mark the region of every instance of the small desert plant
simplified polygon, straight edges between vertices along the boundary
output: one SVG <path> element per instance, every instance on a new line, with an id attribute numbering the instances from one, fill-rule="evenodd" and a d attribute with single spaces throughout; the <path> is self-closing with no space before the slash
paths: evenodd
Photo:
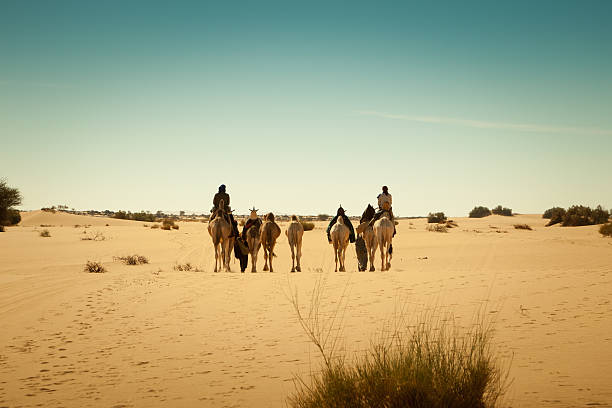
<path id="1" fill-rule="evenodd" d="M 482 218 L 491 215 L 491 211 L 486 207 L 480 206 L 476 206 L 469 214 L 469 218 Z"/>
<path id="2" fill-rule="evenodd" d="M 514 228 L 517 229 L 528 230 L 532 230 L 532 228 L 527 224 L 514 224 Z"/>
<path id="3" fill-rule="evenodd" d="M 503 207 L 500 205 L 499 205 L 491 210 L 492 214 L 506 216 L 512 216 L 512 210 L 509 208 Z"/>
<path id="4" fill-rule="evenodd" d="M 300 221 L 301 224 L 305 232 L 306 231 L 310 231 L 314 229 L 315 228 L 315 224 L 312 222 L 304 221 Z"/>
<path id="5" fill-rule="evenodd" d="M 599 231 L 602 235 L 612 237 L 612 223 L 606 223 L 608 224 L 603 224 L 599 229 Z"/>
<path id="6" fill-rule="evenodd" d="M 159 224 L 153 224 L 151 227 L 151 229 L 156 229 L 160 228 Z"/>
<path id="7" fill-rule="evenodd" d="M 563 208 L 559 207 L 553 207 L 544 211 L 542 218 L 547 219 L 552 219 L 554 213 L 556 213 L 560 212 L 564 213 L 565 211 Z"/>
<path id="8" fill-rule="evenodd" d="M 330 216 L 326 214 L 320 214 L 316 217 L 318 221 L 326 221 L 330 219 Z"/>
<path id="9" fill-rule="evenodd" d="M 149 262 L 148 258 L 144 257 L 145 256 L 138 255 L 134 254 L 136 255 L 131 255 L 119 257 L 114 257 L 115 260 L 119 260 L 120 261 L 127 265 L 133 265 L 148 264 Z"/>
<path id="10" fill-rule="evenodd" d="M 81 240 L 88 241 L 102 241 L 106 240 L 106 238 L 102 232 L 98 231 L 97 231 L 92 235 L 88 235 L 84 237 L 81 238 Z M 86 231 L 83 231 L 84 234 L 86 234 Z"/>
<path id="11" fill-rule="evenodd" d="M 91 261 L 87 261 L 86 266 L 85 264 L 84 270 L 85 272 L 94 273 L 102 273 L 106 272 L 106 270 L 102 265 L 100 262 Z"/>
<path id="12" fill-rule="evenodd" d="M 177 271 L 184 271 L 203 272 L 198 267 L 194 266 L 189 263 L 184 263 L 186 264 L 178 264 L 174 265 L 173 269 Z"/>
<path id="13" fill-rule="evenodd" d="M 434 232 L 448 233 L 447 229 L 446 225 L 442 224 L 435 224 L 433 225 L 429 225 L 426 227 L 427 231 Z"/>
<path id="14" fill-rule="evenodd" d="M 40 231 L 39 235 L 41 236 L 39 237 L 51 237 L 51 234 L 49 230 L 45 229 L 41 231 Z"/>
<path id="15" fill-rule="evenodd" d="M 179 225 L 175 225 L 177 224 L 173 225 L 172 224 L 172 229 L 174 229 L 178 230 L 179 229 Z"/>
<path id="16" fill-rule="evenodd" d="M 429 224 L 430 223 L 440 223 L 445 222 L 447 218 L 443 212 L 432 213 L 430 212 L 427 218 Z"/>
<path id="17" fill-rule="evenodd" d="M 173 219 L 172 219 L 167 218 L 162 221 L 162 227 L 160 227 L 164 230 L 169 230 L 175 227 L 175 224 Z M 178 229 L 177 227 L 176 229 Z"/>

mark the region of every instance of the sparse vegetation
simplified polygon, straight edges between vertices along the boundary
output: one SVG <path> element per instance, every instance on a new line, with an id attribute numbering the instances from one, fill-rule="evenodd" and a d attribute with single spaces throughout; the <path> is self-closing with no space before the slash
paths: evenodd
<path id="1" fill-rule="evenodd" d="M 5 230 L 3 225 L 0 225 L 0 232 L 5 232 Z"/>
<path id="2" fill-rule="evenodd" d="M 173 269 L 176 271 L 184 271 L 203 272 L 198 267 L 194 266 L 189 263 L 184 263 L 186 264 L 178 264 L 174 265 Z"/>
<path id="3" fill-rule="evenodd" d="M 127 265 L 133 265 L 148 264 L 149 262 L 148 258 L 144 256 L 138 255 L 134 254 L 136 255 L 130 255 L 126 256 L 116 257 L 112 258 L 115 260 L 118 260 L 122 262 Z"/>
<path id="4" fill-rule="evenodd" d="M 434 232 L 448 233 L 447 229 L 446 225 L 442 224 L 432 224 L 434 225 L 429 225 L 426 227 L 427 231 Z"/>
<path id="5" fill-rule="evenodd" d="M 300 222 L 305 232 L 306 231 L 310 231 L 314 229 L 315 228 L 315 224 L 313 222 L 303 221 L 300 220 Z"/>
<path id="6" fill-rule="evenodd" d="M 4 226 L 17 225 L 21 220 L 20 212 L 12 208 L 21 204 L 22 200 L 21 194 L 17 188 L 12 188 L 7 185 L 5 180 L 0 179 L 0 226 Z M 1 231 L 5 231 L 3 227 Z"/>
<path id="7" fill-rule="evenodd" d="M 545 225 L 547 226 L 551 226 L 563 222 L 563 218 L 565 217 L 566 212 L 564 208 L 556 207 L 550 209 L 545 211 L 544 215 L 546 215 L 542 218 L 548 218 L 551 220 Z"/>
<path id="8" fill-rule="evenodd" d="M 151 227 L 151 229 L 156 229 L 160 228 L 160 225 L 158 224 L 153 224 Z"/>
<path id="9" fill-rule="evenodd" d="M 39 237 L 51 237 L 51 234 L 49 230 L 45 229 L 41 231 L 40 231 L 39 235 L 41 236 Z"/>
<path id="10" fill-rule="evenodd" d="M 178 230 L 179 229 L 179 225 L 175 225 L 177 224 L 173 225 L 172 224 L 172 229 Z"/>
<path id="11" fill-rule="evenodd" d="M 321 214 L 317 215 L 317 220 L 320 221 L 326 221 L 330 219 L 330 216 L 326 214 Z"/>
<path id="12" fill-rule="evenodd" d="M 163 220 L 161 229 L 165 230 L 169 230 L 173 228 L 178 230 L 178 226 L 176 226 L 173 219 L 167 218 Z"/>
<path id="13" fill-rule="evenodd" d="M 509 208 L 503 207 L 500 205 L 498 205 L 498 206 L 492 209 L 491 212 L 492 214 L 506 216 L 512 216 L 513 214 L 511 209 Z"/>
<path id="14" fill-rule="evenodd" d="M 594 209 L 581 205 L 579 206 L 571 206 L 565 213 L 563 219 L 562 226 L 579 226 L 601 224 L 606 223 L 609 218 L 609 212 L 600 206 L 599 206 Z"/>
<path id="15" fill-rule="evenodd" d="M 599 232 L 604 236 L 612 237 L 612 223 L 606 223 L 608 224 L 604 224 L 599 228 Z"/>
<path id="16" fill-rule="evenodd" d="M 517 229 L 528 230 L 532 230 L 532 228 L 527 224 L 514 224 L 514 228 Z"/>
<path id="17" fill-rule="evenodd" d="M 565 212 L 564 208 L 558 207 L 553 207 L 549 209 L 548 209 L 543 213 L 542 218 L 547 219 L 552 219 L 554 214 L 559 213 L 560 213 L 564 214 Z"/>
<path id="18" fill-rule="evenodd" d="M 322 356 L 321 368 L 312 373 L 308 381 L 298 377 L 294 380 L 297 389 L 288 399 L 289 406 L 297 408 L 346 407 L 357 408 L 384 407 L 473 408 L 495 408 L 508 387 L 508 369 L 494 353 L 492 347 L 493 323 L 482 310 L 470 328 L 461 330 L 453 323 L 456 319 L 450 314 L 435 310 L 421 313 L 414 321 L 408 321 L 407 313 L 401 313 L 384 327 L 380 336 L 372 342 L 368 350 L 352 359 L 339 354 L 338 339 L 342 318 L 341 304 L 346 305 L 346 300 L 340 299 L 337 311 L 329 314 L 331 322 L 321 317 L 321 289 L 315 287 L 311 299 L 310 311 L 307 316 L 302 314 L 295 293 L 290 299 L 297 314 L 298 320 L 310 341 L 318 348 Z"/>
<path id="19" fill-rule="evenodd" d="M 443 212 L 432 213 L 430 212 L 427 218 L 429 224 L 430 223 L 440 223 L 445 222 L 447 218 Z"/>
<path id="20" fill-rule="evenodd" d="M 98 231 L 97 231 L 91 235 L 85 235 L 87 236 L 81 238 L 81 240 L 88 241 L 102 241 L 106 240 L 106 238 L 102 232 Z M 86 234 L 86 230 L 82 233 Z"/>
<path id="21" fill-rule="evenodd" d="M 458 227 L 458 225 L 455 221 L 451 220 L 447 220 L 445 223 L 445 226 L 448 228 L 453 228 Z"/>
<path id="22" fill-rule="evenodd" d="M 142 221 L 155 222 L 156 220 L 156 215 L 151 213 L 142 211 L 137 213 L 134 213 L 122 211 L 115 212 L 113 217 L 118 219 L 122 219 L 138 221 Z"/>
<path id="23" fill-rule="evenodd" d="M 482 218 L 491 215 L 491 211 L 486 207 L 480 206 L 476 206 L 469 214 L 469 218 Z"/>
<path id="24" fill-rule="evenodd" d="M 94 261 L 87 261 L 86 266 L 85 264 L 84 270 L 85 272 L 94 273 L 102 273 L 106 272 L 106 270 L 102 265 L 100 262 Z"/>

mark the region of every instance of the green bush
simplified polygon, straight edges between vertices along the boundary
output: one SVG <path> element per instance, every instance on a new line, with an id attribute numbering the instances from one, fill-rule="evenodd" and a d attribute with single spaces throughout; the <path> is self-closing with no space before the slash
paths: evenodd
<path id="1" fill-rule="evenodd" d="M 600 206 L 593 210 L 589 207 L 580 205 L 570 207 L 566 212 L 563 218 L 562 225 L 565 226 L 581 226 L 599 224 L 607 222 L 609 218 L 609 212 Z"/>
<path id="2" fill-rule="evenodd" d="M 599 231 L 602 235 L 612 237 L 612 223 L 608 223 L 603 225 L 602 225 L 599 230 Z"/>
<path id="3" fill-rule="evenodd" d="M 469 214 L 469 218 L 482 218 L 491 215 L 491 211 L 486 207 L 480 206 L 476 206 Z"/>
<path id="4" fill-rule="evenodd" d="M 509 208 L 503 207 L 500 205 L 499 205 L 491 210 L 492 214 L 506 216 L 512 216 L 512 210 Z"/>
<path id="5" fill-rule="evenodd" d="M 545 225 L 547 226 L 551 226 L 562 222 L 565 216 L 566 212 L 564 208 L 556 207 L 554 207 L 544 212 L 547 217 L 543 217 L 545 218 L 549 218 L 551 220 Z"/>
<path id="6" fill-rule="evenodd" d="M 427 219 L 428 219 L 428 223 L 440 223 L 445 222 L 447 218 L 443 212 L 432 213 L 430 212 Z"/>
<path id="7" fill-rule="evenodd" d="M 22 201 L 22 198 L 21 194 L 17 188 L 12 188 L 7 185 L 5 180 L 0 179 L 0 226 L 14 225 L 21 221 L 21 216 L 17 210 L 12 209 L 12 207 L 20 205 Z"/>
<path id="8" fill-rule="evenodd" d="M 306 231 L 310 231 L 314 229 L 315 228 L 315 224 L 313 222 L 301 221 L 300 222 L 305 232 Z"/>

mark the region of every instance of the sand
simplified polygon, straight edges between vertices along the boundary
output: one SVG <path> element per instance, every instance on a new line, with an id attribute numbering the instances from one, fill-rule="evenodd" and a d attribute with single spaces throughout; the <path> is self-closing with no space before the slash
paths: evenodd
<path id="1" fill-rule="evenodd" d="M 485 303 L 488 315 L 496 319 L 495 346 L 502 360 L 511 362 L 510 376 L 513 380 L 504 403 L 511 407 L 612 406 L 612 239 L 601 237 L 595 226 L 567 228 L 545 226 L 539 215 L 491 216 L 480 220 L 457 218 L 458 227 L 445 234 L 425 231 L 426 220 L 401 220 L 394 243 L 395 253 L 390 272 L 358 272 L 353 244 L 348 249 L 346 273 L 335 273 L 333 253 L 325 238 L 324 222 L 304 235 L 302 273 L 290 273 L 291 257 L 284 230 L 277 245 L 274 273 L 262 272 L 263 259 L 260 255 L 259 273 L 240 273 L 237 261 L 232 261 L 232 273 L 213 273 L 214 257 L 205 223 L 179 222 L 180 230 L 165 231 L 142 226 L 148 223 L 36 211 L 23 214 L 23 223 L 0 234 L 0 407 L 282 407 L 294 387 L 292 378 L 316 368 L 318 357 L 299 326 L 286 294 L 294 288 L 305 303 L 309 292 L 321 278 L 326 290 L 325 302 L 337 301 L 345 289 L 347 306 L 341 339 L 349 354 L 364 349 L 400 304 L 410 312 L 433 306 L 455 313 L 459 325 L 470 325 L 474 310 Z M 136 253 L 150 258 L 149 265 L 125 266 L 112 257 Z M 82 272 L 87 260 L 98 260 L 109 270 L 102 275 Z M 172 266 L 189 262 L 202 271 L 175 271 Z M 106 237 L 102 242 L 81 240 L 98 232 Z M 514 230 L 512 224 L 530 224 L 534 231 Z M 49 229 L 51 238 L 39 237 L 41 229 Z"/>

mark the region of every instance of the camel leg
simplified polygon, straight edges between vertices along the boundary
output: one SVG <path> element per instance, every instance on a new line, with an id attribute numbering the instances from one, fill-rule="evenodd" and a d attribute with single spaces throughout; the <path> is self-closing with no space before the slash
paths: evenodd
<path id="1" fill-rule="evenodd" d="M 292 244 L 290 244 L 292 259 L 292 267 L 291 272 L 295 272 L 295 256 L 294 245 Z"/>
<path id="2" fill-rule="evenodd" d="M 335 263 L 335 272 L 339 271 L 338 270 L 338 249 L 336 245 L 334 245 Z"/>
<path id="3" fill-rule="evenodd" d="M 389 270 L 391 266 L 391 264 L 390 262 L 392 258 L 392 253 L 389 252 L 391 247 L 391 240 L 389 240 L 389 242 L 387 250 L 387 270 Z"/>
<path id="4" fill-rule="evenodd" d="M 256 273 L 257 254 L 257 252 L 256 251 L 252 251 L 251 254 L 252 268 L 251 272 L 254 273 Z"/>
<path id="5" fill-rule="evenodd" d="M 340 270 L 341 272 L 345 272 L 344 259 L 345 252 L 345 248 L 343 247 L 342 246 L 339 250 L 340 266 Z"/>
<path id="6" fill-rule="evenodd" d="M 297 245 L 297 265 L 296 270 L 299 272 L 301 272 L 301 267 L 300 263 L 301 255 L 301 241 L 298 241 Z"/>
<path id="7" fill-rule="evenodd" d="M 217 272 L 218 270 L 217 266 L 218 262 L 218 246 L 216 243 L 214 247 L 215 257 L 215 263 L 214 272 Z"/>
<path id="8" fill-rule="evenodd" d="M 265 264 L 263 270 L 264 271 L 268 271 L 268 252 L 265 244 L 263 249 L 264 251 L 264 256 Z"/>
<path id="9" fill-rule="evenodd" d="M 272 259 L 273 261 L 274 253 L 274 244 L 272 244 L 270 248 L 269 255 L 269 260 L 270 272 L 273 272 Z"/>
<path id="10" fill-rule="evenodd" d="M 381 271 L 385 271 L 385 253 L 384 249 L 385 247 L 384 243 L 382 243 L 380 244 L 381 260 Z"/>

